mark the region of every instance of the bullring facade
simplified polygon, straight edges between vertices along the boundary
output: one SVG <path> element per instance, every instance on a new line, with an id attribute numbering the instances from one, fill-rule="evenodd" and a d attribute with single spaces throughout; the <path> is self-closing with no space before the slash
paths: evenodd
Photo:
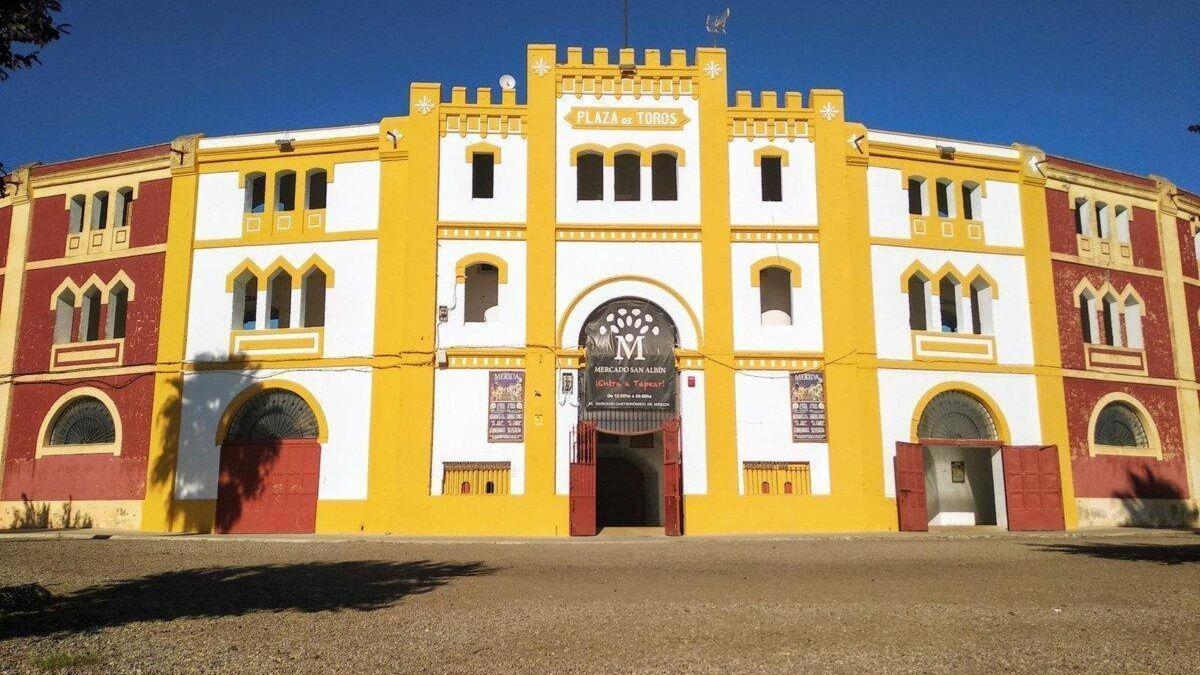
<path id="1" fill-rule="evenodd" d="M 224 137 L 182 136 L 169 144 L 15 172 L 0 207 L 4 247 L 0 350 L 5 512 L 159 531 L 590 535 L 607 526 L 649 526 L 670 534 L 912 529 L 988 525 L 1021 529 L 1194 522 L 1200 451 L 1200 282 L 1196 260 L 1200 199 L 1170 184 L 1049 156 L 1032 146 L 1000 146 L 872 130 L 846 119 L 841 91 L 729 93 L 725 51 L 592 50 L 528 47 L 524 92 L 411 84 L 409 112 L 366 125 Z"/>

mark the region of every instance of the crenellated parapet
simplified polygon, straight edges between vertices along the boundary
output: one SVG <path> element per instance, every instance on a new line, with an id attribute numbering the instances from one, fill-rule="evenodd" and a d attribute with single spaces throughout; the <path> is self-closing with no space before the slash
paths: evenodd
<path id="1" fill-rule="evenodd" d="M 734 105 L 729 108 L 729 136 L 731 140 L 735 138 L 765 138 L 772 141 L 778 138 L 785 138 L 789 140 L 810 136 L 810 123 L 816 112 L 810 108 L 804 108 L 802 94 L 798 92 L 785 92 L 781 106 L 777 91 L 762 91 L 756 106 L 750 91 L 740 90 L 736 92 Z"/>
<path id="2" fill-rule="evenodd" d="M 467 86 L 453 86 L 450 101 L 442 103 L 440 109 L 439 131 L 441 135 L 456 134 L 463 136 L 477 134 L 482 136 L 497 135 L 503 138 L 511 134 L 526 135 L 526 106 L 517 104 L 515 89 L 502 89 L 498 102 L 494 97 L 492 87 L 476 87 L 474 100 L 469 100 Z"/>
<path id="3" fill-rule="evenodd" d="M 641 62 L 637 61 L 637 51 L 633 49 L 618 49 L 616 62 L 612 62 L 608 48 L 593 48 L 591 62 L 585 62 L 582 47 L 567 47 L 567 62 L 553 66 L 558 96 L 573 96 L 577 98 L 592 96 L 598 99 L 603 96 L 640 98 L 645 96 L 657 99 L 665 97 L 676 99 L 683 97 L 697 98 L 699 94 L 698 79 L 706 74 L 696 60 L 689 66 L 687 50 L 671 49 L 665 64 L 659 49 L 643 50 Z M 534 73 L 543 77 L 552 64 L 536 63 L 532 66 Z M 710 71 L 719 76 L 724 68 L 714 62 Z"/>

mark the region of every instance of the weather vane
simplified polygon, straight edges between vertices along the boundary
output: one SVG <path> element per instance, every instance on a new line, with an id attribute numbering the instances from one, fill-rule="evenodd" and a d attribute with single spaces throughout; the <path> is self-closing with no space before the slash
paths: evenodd
<path id="1" fill-rule="evenodd" d="M 706 27 L 706 31 L 713 35 L 713 46 L 716 47 L 719 39 L 718 36 L 727 34 L 726 28 L 731 12 L 730 8 L 726 8 L 724 11 L 717 15 L 707 15 L 705 23 Z"/>

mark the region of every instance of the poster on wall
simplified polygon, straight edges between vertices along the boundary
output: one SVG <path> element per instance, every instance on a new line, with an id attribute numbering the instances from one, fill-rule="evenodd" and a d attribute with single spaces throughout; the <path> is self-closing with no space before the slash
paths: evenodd
<path id="1" fill-rule="evenodd" d="M 488 417 L 488 443 L 518 443 L 524 441 L 524 371 L 489 371 Z"/>
<path id="2" fill-rule="evenodd" d="M 791 372 L 790 377 L 790 398 L 793 442 L 824 442 L 828 440 L 826 424 L 826 415 L 824 374 L 820 372 Z"/>
<path id="3" fill-rule="evenodd" d="M 675 410 L 677 373 L 675 361 L 675 336 L 673 327 L 657 306 L 636 299 L 628 298 L 612 302 L 590 319 L 585 328 L 586 379 L 584 405 L 585 411 L 642 411 L 671 412 Z"/>

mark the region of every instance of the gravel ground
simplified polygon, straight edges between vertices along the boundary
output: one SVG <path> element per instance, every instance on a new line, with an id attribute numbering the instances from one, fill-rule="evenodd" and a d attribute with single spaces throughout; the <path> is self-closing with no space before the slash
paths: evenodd
<path id="1" fill-rule="evenodd" d="M 37 583 L 50 593 L 39 608 L 13 611 L 13 592 L 0 614 L 0 672 L 350 672 L 609 671 L 668 672 L 791 671 L 888 672 L 1077 671 L 1200 672 L 1200 537 L 1192 532 L 1117 535 L 683 539 L 504 542 L 304 541 L 220 540 L 191 537 L 94 540 L 0 540 L 0 588 Z"/>

